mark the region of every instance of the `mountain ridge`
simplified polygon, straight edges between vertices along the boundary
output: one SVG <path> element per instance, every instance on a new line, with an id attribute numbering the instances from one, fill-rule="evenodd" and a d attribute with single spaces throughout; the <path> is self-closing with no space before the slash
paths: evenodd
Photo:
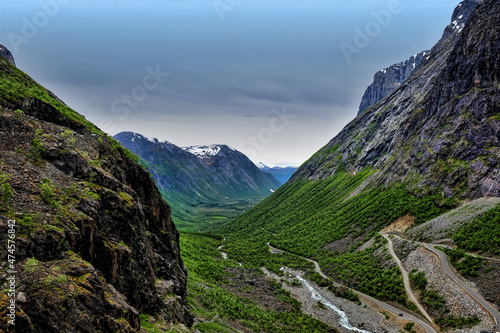
<path id="1" fill-rule="evenodd" d="M 484 1 L 482 0 L 464 0 L 455 8 L 451 18 L 451 23 L 446 27 L 440 40 L 433 48 L 433 50 L 429 50 L 423 51 L 414 55 L 407 60 L 395 64 L 377 72 L 374 76 L 374 80 L 366 90 L 362 98 L 358 112 L 358 116 L 378 102 L 393 92 L 406 81 L 417 67 L 423 62 L 428 61 L 431 56 L 437 53 L 437 51 L 444 43 L 448 43 L 459 35 L 462 31 L 476 7 Z"/>
<path id="2" fill-rule="evenodd" d="M 475 58 L 459 65 L 460 57 L 467 59 L 469 55 L 460 48 L 461 42 L 466 43 L 468 38 L 462 36 L 470 31 L 473 24 L 467 24 L 461 34 L 447 33 L 449 25 L 442 38 L 431 51 L 429 60 L 419 66 L 401 87 L 347 125 L 342 131 L 298 170 L 291 181 L 303 177 L 310 179 L 322 179 L 335 174 L 335 170 L 340 167 L 356 172 L 365 167 L 372 167 L 381 171 L 369 181 L 373 184 L 391 184 L 398 179 L 406 179 L 406 183 L 414 182 L 415 189 L 423 189 L 427 186 L 435 187 L 442 186 L 442 190 L 450 197 L 464 191 L 462 197 L 477 198 L 486 194 L 497 196 L 500 192 L 500 184 L 495 180 L 498 167 L 497 160 L 498 141 L 493 133 L 498 133 L 498 123 L 495 118 L 499 109 L 490 96 L 497 98 L 494 74 L 485 73 L 481 66 L 491 67 L 495 71 L 495 45 L 488 51 L 477 42 L 477 46 L 493 55 L 491 59 L 485 59 L 476 54 Z M 442 105 L 441 86 L 437 84 L 441 80 L 449 82 L 445 96 L 449 103 Z M 458 169 L 451 179 L 440 176 L 443 168 Z M 474 185 L 473 178 L 480 182 L 491 184 L 491 190 L 487 190 L 484 185 Z M 454 73 L 450 66 L 453 61 L 463 71 Z M 473 114 L 468 114 L 466 108 L 486 110 Z M 464 71 L 471 73 L 473 80 L 464 77 Z M 319 164 L 328 164 L 330 168 L 321 168 Z M 491 160 L 489 168 L 482 161 Z M 459 138 L 451 136 L 456 132 L 461 133 Z M 484 40 L 484 36 L 480 36 L 483 44 L 491 44 Z M 467 165 L 460 165 L 464 157 Z M 436 132 L 444 132 L 439 136 L 435 136 Z M 449 80 L 451 76 L 455 76 L 454 81 Z M 480 108 L 476 103 L 483 103 Z M 443 117 L 448 114 L 448 121 Z M 470 176 L 470 181 L 463 182 Z M 360 134 L 364 135 L 355 139 Z"/>
<path id="3" fill-rule="evenodd" d="M 192 217 L 190 210 L 196 210 L 199 205 L 220 204 L 246 199 L 263 199 L 282 185 L 274 176 L 259 170 L 244 154 L 225 145 L 197 146 L 182 148 L 171 143 L 148 139 L 140 134 L 129 132 L 121 132 L 114 137 L 134 153 L 138 155 L 142 163 L 147 166 L 167 200 L 177 208 L 174 212 L 174 216 L 178 219 L 195 222 L 196 218 Z"/>
<path id="4" fill-rule="evenodd" d="M 169 322 L 181 322 L 191 326 L 193 319 L 185 304 L 187 273 L 180 254 L 179 234 L 172 220 L 170 207 L 163 199 L 148 172 L 136 162 L 137 158 L 79 114 L 64 104 L 55 96 L 9 62 L 0 57 L 0 148 L 1 152 L 0 175 L 0 218 L 1 240 L 5 242 L 11 224 L 6 221 L 14 221 L 16 236 L 15 262 L 11 267 L 18 272 L 16 279 L 18 285 L 16 329 L 23 332 L 118 332 L 136 332 L 141 326 L 141 314 L 155 315 Z M 3 310 L 11 300 L 3 289 L 0 293 L 0 302 Z M 7 276 L 3 269 L 0 280 L 5 286 Z M 1 330 L 10 331 L 3 320 Z M 1 249 L 2 256 L 7 257 L 6 248 Z"/>
<path id="5" fill-rule="evenodd" d="M 276 166 L 274 167 L 270 167 L 261 162 L 260 161 L 257 165 L 258 168 L 263 171 L 271 174 L 275 176 L 280 182 L 284 184 L 285 183 L 289 180 L 298 168 L 296 167 L 291 166 L 283 167 Z"/>
<path id="6" fill-rule="evenodd" d="M 446 251 L 452 263 L 465 280 L 473 280 L 489 299 L 498 303 L 498 298 L 492 295 L 500 283 L 498 276 L 491 273 L 498 264 L 498 257 L 479 259 L 468 253 L 497 253 L 495 237 L 500 231 L 497 221 L 498 205 L 485 206 L 477 199 L 485 197 L 500 197 L 500 32 L 500 1 L 489 0 L 479 3 L 464 26 L 454 21 L 446 28 L 440 41 L 431 49 L 428 59 L 421 62 L 403 84 L 353 120 L 335 137 L 301 166 L 288 182 L 260 204 L 221 228 L 221 232 L 238 240 L 249 239 L 244 245 L 234 243 L 224 248 L 228 255 L 240 261 L 261 265 L 262 259 L 252 259 L 260 251 L 265 251 L 268 245 L 285 252 L 317 261 L 327 277 L 383 301 L 397 303 L 415 313 L 417 308 L 415 301 L 422 304 L 440 330 L 471 328 L 478 331 L 491 327 L 490 315 L 445 276 L 437 259 L 409 240 L 398 238 L 395 252 L 410 272 L 409 281 L 417 285 L 419 279 L 427 285 L 418 287 L 420 295 L 413 300 L 406 296 L 404 278 L 381 233 L 391 226 L 399 226 L 392 233 L 421 240 L 424 222 L 449 220 L 451 226 L 456 220 L 453 214 L 469 212 L 468 208 L 456 208 L 470 201 L 481 207 L 477 215 L 469 214 L 455 229 L 439 230 L 448 237 L 444 242 L 452 248 Z M 270 269 L 279 258 L 275 256 L 263 265 Z M 464 1 L 457 7 L 454 16 L 472 1 Z M 433 307 L 433 301 L 442 303 L 441 307 Z M 459 309 L 456 304 L 469 304 Z M 444 218 L 449 211 L 451 219 Z"/>

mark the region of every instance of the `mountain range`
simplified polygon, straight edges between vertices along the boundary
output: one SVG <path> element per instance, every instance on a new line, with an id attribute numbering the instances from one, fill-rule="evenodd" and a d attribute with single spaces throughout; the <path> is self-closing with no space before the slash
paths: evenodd
<path id="1" fill-rule="evenodd" d="M 291 166 L 285 167 L 270 167 L 261 162 L 260 162 L 256 164 L 258 168 L 263 171 L 271 174 L 277 178 L 283 184 L 287 182 L 298 168 L 296 167 Z"/>
<path id="2" fill-rule="evenodd" d="M 276 178 L 260 169 L 243 154 L 225 145 L 180 147 L 128 131 L 111 138 L 16 67 L 11 54 L 2 46 L 0 60 L 0 239 L 7 246 L 1 247 L 0 331 L 13 332 L 6 319 L 13 302 L 17 332 L 237 332 L 418 332 L 491 332 L 500 319 L 500 81 L 500 0 L 464 0 L 457 6 L 439 42 L 428 51 L 376 75 L 360 114 L 328 143 L 299 167 L 282 187 Z M 172 217 L 193 232 L 210 218 L 223 219 L 209 230 L 217 233 L 179 232 Z M 246 209 L 228 219 L 221 211 L 232 204 Z"/>
<path id="3" fill-rule="evenodd" d="M 197 224 L 203 222 L 199 210 L 205 206 L 204 212 L 209 215 L 210 220 L 209 208 L 219 204 L 224 205 L 244 200 L 251 200 L 260 201 L 278 189 L 282 185 L 275 177 L 258 169 L 244 154 L 225 145 L 194 146 L 182 148 L 168 142 L 161 142 L 156 139 L 149 139 L 139 134 L 131 132 L 123 132 L 113 136 L 133 153 L 138 155 L 142 164 L 148 168 L 165 199 L 175 207 L 173 215 L 178 221 L 178 225 L 183 226 L 185 221 Z"/>

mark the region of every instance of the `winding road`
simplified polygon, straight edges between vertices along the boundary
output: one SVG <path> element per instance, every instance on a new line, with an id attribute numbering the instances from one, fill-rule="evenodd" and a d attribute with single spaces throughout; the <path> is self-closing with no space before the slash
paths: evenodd
<path id="1" fill-rule="evenodd" d="M 449 277 L 458 285 L 474 300 L 485 310 L 491 314 L 495 321 L 496 325 L 499 325 L 500 321 L 500 315 L 499 311 L 495 309 L 492 305 L 485 300 L 466 284 L 461 281 L 453 272 L 449 264 L 448 257 L 445 253 L 435 248 L 436 245 L 430 244 L 426 244 L 423 246 L 437 255 L 439 256 L 440 262 L 442 268 Z"/>
<path id="2" fill-rule="evenodd" d="M 403 276 L 404 286 L 407 294 L 410 299 L 416 305 L 420 311 L 426 318 L 429 322 L 433 323 L 433 319 L 426 311 L 414 295 L 410 284 L 408 272 L 405 269 L 395 252 L 392 241 L 388 235 L 384 233 L 380 233 L 388 242 L 388 248 L 391 255 L 398 265 Z"/>
<path id="3" fill-rule="evenodd" d="M 350 289 L 360 297 L 371 302 L 375 304 L 381 308 L 394 314 L 399 318 L 403 320 L 414 322 L 421 326 L 429 333 L 436 333 L 436 330 L 428 323 L 414 316 L 395 307 L 380 301 L 372 297 L 358 291 Z M 297 255 L 297 257 L 301 258 L 314 264 L 316 272 L 325 279 L 329 279 L 321 270 L 319 263 L 311 259 L 307 258 Z M 275 251 L 286 252 L 286 251 L 278 249 L 270 245 L 270 241 L 267 244 L 269 248 Z M 344 285 L 334 282 L 333 283 L 337 288 Z"/>
<path id="4" fill-rule="evenodd" d="M 500 312 L 496 309 L 481 296 L 460 279 L 453 271 L 450 266 L 448 256 L 443 252 L 435 248 L 437 246 L 446 247 L 439 244 L 431 244 L 414 241 L 405 239 L 400 237 L 396 235 L 392 235 L 395 237 L 405 241 L 420 244 L 438 256 L 441 266 L 443 270 L 448 276 L 454 282 L 461 288 L 477 303 L 487 312 L 491 315 L 497 326 L 500 322 Z M 384 235 L 383 236 L 387 238 L 388 238 Z M 391 244 L 392 247 L 392 241 Z"/>

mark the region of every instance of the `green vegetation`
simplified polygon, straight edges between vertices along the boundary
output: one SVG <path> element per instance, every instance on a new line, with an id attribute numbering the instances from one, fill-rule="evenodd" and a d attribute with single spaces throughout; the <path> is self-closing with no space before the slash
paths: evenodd
<path id="1" fill-rule="evenodd" d="M 45 149 L 42 142 L 41 141 L 41 136 L 43 135 L 43 131 L 41 130 L 37 130 L 35 134 L 35 138 L 33 140 L 32 145 L 28 154 L 28 157 L 32 160 L 34 164 L 39 165 L 43 163 L 43 160 L 41 156 L 45 151 Z"/>
<path id="2" fill-rule="evenodd" d="M 40 195 L 44 202 L 55 208 L 58 208 L 61 204 L 61 202 L 57 200 L 56 199 L 57 196 L 55 190 L 55 186 L 51 183 L 50 179 L 45 178 L 44 180 L 43 178 L 43 183 L 39 186 L 41 191 Z"/>
<path id="3" fill-rule="evenodd" d="M 102 135 L 103 133 L 96 128 L 92 123 L 88 121 L 82 116 L 58 100 L 43 87 L 37 83 L 26 74 L 14 66 L 10 64 L 3 59 L 0 59 L 0 66 L 4 67 L 5 71 L 2 71 L 3 75 L 0 78 L 0 91 L 1 99 L 8 102 L 18 104 L 28 97 L 35 97 L 51 105 L 68 118 L 87 127 L 91 132 Z"/>
<path id="4" fill-rule="evenodd" d="M 479 276 L 478 272 L 482 267 L 485 261 L 484 259 L 467 254 L 465 250 L 457 249 L 453 249 L 440 248 L 440 250 L 446 253 L 450 259 L 451 264 L 455 267 L 460 274 L 465 277 L 475 277 Z"/>
<path id="5" fill-rule="evenodd" d="M 66 129 L 61 135 L 61 138 L 65 139 L 67 142 L 71 147 L 75 147 L 76 143 L 75 133 L 71 130 Z"/>
<path id="6" fill-rule="evenodd" d="M 24 266 L 25 272 L 28 273 L 32 273 L 38 265 L 39 263 L 37 259 L 35 258 L 32 258 L 28 259 Z"/>
<path id="7" fill-rule="evenodd" d="M 356 173 L 341 171 L 334 176 L 324 180 L 312 181 L 298 181 L 291 184 L 286 184 L 256 207 L 231 222 L 219 231 L 229 237 L 224 251 L 241 262 L 258 267 L 265 266 L 275 273 L 281 266 L 305 265 L 286 255 L 270 255 L 266 248 L 267 240 L 273 246 L 291 253 L 317 260 L 325 273 L 333 277 L 336 281 L 380 299 L 398 302 L 413 310 L 414 305 L 406 299 L 402 278 L 398 269 L 386 255 L 382 246 L 385 242 L 377 234 L 381 229 L 404 215 L 414 216 L 417 224 L 433 218 L 447 211 L 450 207 L 442 205 L 445 201 L 440 195 L 430 195 L 419 197 L 410 193 L 401 185 L 386 189 L 378 188 L 364 191 L 357 195 L 349 198 L 351 192 L 372 174 L 372 170 L 366 169 Z M 374 245 L 362 251 L 357 251 L 359 247 L 371 239 L 375 239 Z M 334 251 L 329 247 L 338 242 L 338 246 L 343 252 Z"/>
<path id="8" fill-rule="evenodd" d="M 469 328 L 474 326 L 480 323 L 481 321 L 475 314 L 474 316 L 466 317 L 460 317 L 452 316 L 440 317 L 435 320 L 436 324 L 437 324 L 441 327 L 446 328 L 456 328 L 460 329 L 465 328 Z"/>
<path id="9" fill-rule="evenodd" d="M 482 253 L 489 253 L 495 255 L 500 255 L 500 248 L 498 240 L 500 239 L 500 204 L 498 206 L 488 211 L 477 217 L 470 223 L 463 225 L 457 232 L 452 235 L 453 240 L 458 247 L 465 250 Z"/>
<path id="10" fill-rule="evenodd" d="M 0 57 L 0 66 L 3 69 L 0 75 L 0 100 L 12 104 L 21 104 L 24 99 L 32 97 L 40 100 L 50 105 L 56 109 L 63 115 L 73 121 L 86 127 L 92 133 L 98 135 L 97 141 L 102 142 L 101 136 L 106 136 L 113 149 L 122 151 L 127 157 L 137 162 L 138 158 L 127 149 L 123 148 L 120 143 L 99 130 L 96 126 L 87 120 L 81 115 L 60 101 L 43 87 L 23 72 Z M 37 163 L 41 162 L 40 155 L 43 151 L 43 146 L 38 136 L 33 143 L 32 150 L 29 157 L 33 159 Z M 25 112 L 21 110 L 15 110 L 16 116 L 21 116 Z M 70 144 L 73 141 L 70 138 Z"/>
<path id="11" fill-rule="evenodd" d="M 300 303 L 291 297 L 289 293 L 282 289 L 280 283 L 272 283 L 271 286 L 274 290 L 273 297 L 289 305 L 290 310 L 280 312 L 262 309 L 254 300 L 234 295 L 225 289 L 230 274 L 227 270 L 228 267 L 239 267 L 238 263 L 231 259 L 223 260 L 217 248 L 222 243 L 219 237 L 213 237 L 191 233 L 181 233 L 181 248 L 185 264 L 189 272 L 188 279 L 188 287 L 190 291 L 188 295 L 188 302 L 193 308 L 193 312 L 199 316 L 207 318 L 207 323 L 199 324 L 195 328 L 203 332 L 224 332 L 224 321 L 235 321 L 250 330 L 256 332 L 336 332 L 324 324 L 300 312 Z M 251 268 L 244 265 L 242 269 Z M 225 242 L 224 247 L 229 246 Z M 268 251 L 264 248 L 264 252 Z"/>
<path id="12" fill-rule="evenodd" d="M 106 136 L 109 143 L 114 151 L 122 151 L 125 155 L 127 157 L 132 160 L 136 162 L 139 162 L 139 160 L 138 156 L 130 152 L 131 151 L 123 147 L 122 146 L 118 141 L 113 138 L 109 136 Z"/>
<path id="13" fill-rule="evenodd" d="M 10 184 L 11 176 L 7 174 L 0 173 L 0 211 L 5 211 L 9 209 L 9 207 L 10 203 L 14 196 Z"/>
<path id="14" fill-rule="evenodd" d="M 407 323 L 404 327 L 404 330 L 409 332 L 412 333 L 416 333 L 416 331 L 412 328 L 416 325 L 414 324 L 416 323 L 411 322 Z"/>
<path id="15" fill-rule="evenodd" d="M 480 319 L 476 316 L 464 317 L 458 317 L 449 315 L 450 310 L 446 305 L 446 300 L 434 289 L 428 287 L 428 283 L 424 272 L 417 272 L 417 270 L 412 270 L 409 274 L 410 281 L 413 288 L 417 289 L 420 293 L 421 302 L 426 309 L 432 316 L 436 318 L 435 321 L 442 329 L 472 327 L 480 323 Z"/>

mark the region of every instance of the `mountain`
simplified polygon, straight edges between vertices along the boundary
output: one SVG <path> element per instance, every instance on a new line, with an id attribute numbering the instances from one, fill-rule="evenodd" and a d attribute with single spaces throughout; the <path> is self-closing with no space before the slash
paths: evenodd
<path id="1" fill-rule="evenodd" d="M 429 51 L 427 50 L 414 55 L 409 59 L 403 62 L 398 63 L 377 72 L 374 76 L 373 82 L 366 90 L 362 98 L 358 113 L 358 115 L 362 114 L 367 109 L 397 89 L 411 74 L 420 63 L 428 55 Z"/>
<path id="2" fill-rule="evenodd" d="M 490 316 L 441 270 L 439 258 L 410 240 L 443 242 L 459 249 L 450 251 L 450 260 L 466 279 L 472 279 L 484 297 L 499 306 L 498 291 L 500 279 L 489 272 L 497 269 L 497 251 L 500 226 L 497 222 L 498 201 L 483 203 L 484 197 L 500 197 L 500 6 L 500 1 L 464 1 L 459 4 L 441 39 L 407 79 L 397 89 L 350 122 L 340 133 L 302 165 L 286 184 L 257 206 L 221 229 L 223 233 L 250 240 L 242 246 L 234 245 L 227 253 L 241 261 L 252 261 L 251 256 L 268 244 L 280 250 L 316 260 L 328 277 L 381 300 L 395 302 L 409 309 L 416 309 L 416 303 L 406 296 L 402 273 L 388 246 L 393 243 L 406 269 L 427 279 L 428 287 L 419 298 L 428 313 L 443 330 L 465 323 L 471 327 L 481 322 L 486 327 L 491 323 Z M 428 305 L 432 292 L 444 305 L 438 309 Z M 486 259 L 476 266 L 472 264 L 476 253 L 481 253 Z M 391 230 L 402 238 L 393 240 L 381 236 Z M 463 309 L 458 309 L 455 304 L 470 304 Z M 465 268 L 460 266 L 461 259 L 468 261 Z M 461 207 L 470 201 L 473 208 Z M 417 227 L 424 224 L 434 229 Z"/>
<path id="3" fill-rule="evenodd" d="M 203 223 L 203 219 L 196 216 L 197 207 L 209 204 L 223 204 L 246 199 L 263 199 L 279 188 L 281 184 L 275 177 L 259 170 L 244 154 L 225 145 L 195 146 L 181 148 L 168 142 L 161 142 L 156 139 L 149 139 L 139 134 L 131 132 L 123 132 L 113 136 L 132 152 L 138 155 L 144 165 L 148 168 L 165 198 L 175 207 L 174 216 L 182 221 L 189 221 Z"/>
<path id="4" fill-rule="evenodd" d="M 366 90 L 362 98 L 358 112 L 358 116 L 382 99 L 396 90 L 413 72 L 422 61 L 426 61 L 430 58 L 429 49 L 414 55 L 405 61 L 393 65 L 378 72 L 374 76 L 374 80 Z M 442 38 L 438 45 L 445 43 L 451 40 L 459 34 L 465 26 L 477 5 L 483 1 L 477 0 L 468 0 L 462 2 L 454 11 L 450 25 L 446 28 Z"/>
<path id="5" fill-rule="evenodd" d="M 11 52 L 6 47 L 1 44 L 0 45 L 0 56 L 2 56 L 3 57 L 13 65 L 15 66 L 15 61 L 13 56 Z"/>
<path id="6" fill-rule="evenodd" d="M 258 168 L 263 171 L 271 174 L 279 180 L 283 184 L 287 182 L 298 168 L 289 166 L 290 167 L 269 167 L 261 162 L 260 161 L 257 165 Z"/>
<path id="7" fill-rule="evenodd" d="M 6 60 L 0 57 L 0 240 L 4 245 L 0 251 L 2 259 L 0 303 L 3 319 L 0 323 L 0 332 L 11 332 L 13 327 L 18 332 L 138 332 L 143 316 L 153 315 L 162 320 L 191 324 L 193 319 L 185 304 L 187 272 L 180 255 L 179 234 L 172 220 L 169 206 L 164 200 L 147 171 L 137 163 L 137 158 L 79 114 L 62 103 L 52 94 Z M 7 326 L 7 311 L 14 301 L 16 310 L 15 325 Z"/>

